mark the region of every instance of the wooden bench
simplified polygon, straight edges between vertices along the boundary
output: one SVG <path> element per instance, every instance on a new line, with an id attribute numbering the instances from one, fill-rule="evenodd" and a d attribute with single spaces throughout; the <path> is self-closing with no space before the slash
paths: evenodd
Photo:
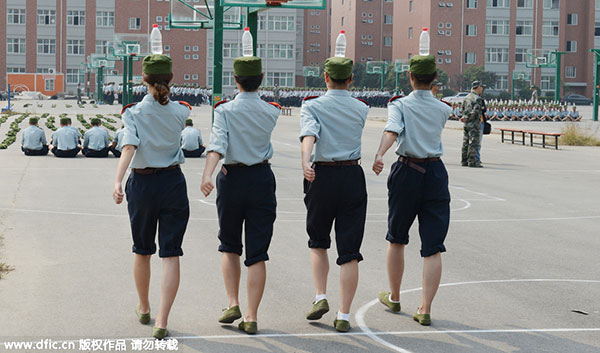
<path id="1" fill-rule="evenodd" d="M 282 115 L 292 116 L 291 115 L 292 109 L 289 107 L 282 107 L 281 111 Z"/>
<path id="2" fill-rule="evenodd" d="M 515 133 L 519 133 L 523 135 L 521 137 L 521 141 L 517 141 L 519 144 L 519 142 L 524 145 L 525 145 L 525 137 L 526 131 L 521 129 L 500 128 L 499 129 L 501 132 L 501 141 L 503 144 L 505 140 L 508 141 L 508 138 L 505 138 L 505 132 L 510 132 L 511 136 L 510 140 L 512 144 L 515 144 Z"/>
<path id="3" fill-rule="evenodd" d="M 547 145 L 551 147 L 554 146 L 555 149 L 558 149 L 558 138 L 563 135 L 565 134 L 561 133 L 556 133 L 542 132 L 528 130 L 524 132 L 530 134 L 530 145 L 532 146 L 537 145 L 541 145 L 544 149 Z M 541 135 L 542 137 L 542 143 L 536 142 L 534 142 L 534 136 L 537 135 Z M 554 137 L 554 144 L 550 144 L 546 143 L 546 136 L 550 137 Z"/>

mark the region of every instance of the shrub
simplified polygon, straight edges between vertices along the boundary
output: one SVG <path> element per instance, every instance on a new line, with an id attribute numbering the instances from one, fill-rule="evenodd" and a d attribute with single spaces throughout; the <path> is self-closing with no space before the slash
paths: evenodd
<path id="1" fill-rule="evenodd" d="M 77 119 L 84 127 L 84 128 L 88 130 L 92 128 L 92 127 L 86 120 L 83 116 L 83 114 L 77 114 Z"/>
<path id="2" fill-rule="evenodd" d="M 71 108 L 73 106 L 70 104 L 65 104 L 66 109 L 67 108 Z"/>
<path id="3" fill-rule="evenodd" d="M 0 149 L 6 149 L 16 141 L 16 136 L 21 129 L 20 130 L 19 124 L 29 116 L 29 114 L 23 114 L 12 122 L 10 126 L 10 130 L 7 132 L 7 136 L 0 144 Z"/>
<path id="4" fill-rule="evenodd" d="M 45 124 L 47 128 L 53 131 L 56 131 L 57 129 L 57 127 L 55 125 L 55 118 L 53 117 L 48 117 Z"/>
<path id="5" fill-rule="evenodd" d="M 600 146 L 600 140 L 594 136 L 590 131 L 586 131 L 576 124 L 572 123 L 565 126 L 562 131 L 565 134 L 560 138 L 560 142 L 564 145 L 577 146 Z"/>

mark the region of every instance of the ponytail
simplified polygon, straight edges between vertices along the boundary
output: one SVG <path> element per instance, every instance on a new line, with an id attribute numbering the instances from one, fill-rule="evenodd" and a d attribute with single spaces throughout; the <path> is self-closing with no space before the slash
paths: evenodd
<path id="1" fill-rule="evenodd" d="M 146 83 L 154 88 L 153 97 L 159 104 L 163 105 L 167 105 L 169 103 L 170 91 L 169 84 L 174 74 L 143 74 L 143 79 Z"/>

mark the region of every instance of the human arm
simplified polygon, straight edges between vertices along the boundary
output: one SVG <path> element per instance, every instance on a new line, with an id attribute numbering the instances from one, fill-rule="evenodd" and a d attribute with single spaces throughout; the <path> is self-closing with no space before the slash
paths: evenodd
<path id="1" fill-rule="evenodd" d="M 309 106 L 311 102 L 306 102 L 302 105 L 301 114 L 301 132 L 300 136 L 301 146 L 301 155 L 303 174 L 304 178 L 309 182 L 313 182 L 316 175 L 311 163 L 311 157 L 314 146 L 319 137 L 320 129 L 320 124 L 312 112 Z"/>
<path id="2" fill-rule="evenodd" d="M 398 134 L 394 132 L 388 131 L 384 131 L 378 150 L 376 154 L 372 169 L 377 176 L 383 171 L 384 167 L 384 163 L 383 158 L 385 154 L 393 144 L 397 138 Z"/>
<path id="3" fill-rule="evenodd" d="M 136 148 L 132 145 L 127 145 L 123 147 L 121 157 L 118 164 L 114 183 L 113 198 L 116 204 L 120 204 L 123 200 L 124 194 L 122 190 L 122 182 L 126 171 L 133 157 Z"/>
<path id="4" fill-rule="evenodd" d="M 218 163 L 222 156 L 216 152 L 212 151 L 207 153 L 206 162 L 202 178 L 201 189 L 202 193 L 207 197 L 208 197 L 214 188 L 214 185 L 212 181 L 212 177 L 215 169 Z"/>
<path id="5" fill-rule="evenodd" d="M 310 161 L 314 145 L 316 140 L 315 136 L 304 136 L 302 140 L 301 151 L 303 174 L 304 177 L 307 181 L 312 182 L 314 181 L 316 175 L 314 169 L 313 169 Z"/>

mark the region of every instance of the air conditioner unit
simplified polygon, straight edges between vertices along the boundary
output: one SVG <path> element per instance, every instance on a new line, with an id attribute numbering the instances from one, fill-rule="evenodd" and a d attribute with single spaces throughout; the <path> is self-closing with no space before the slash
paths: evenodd
<path id="1" fill-rule="evenodd" d="M 49 74 L 54 74 L 56 73 L 56 69 L 54 68 L 49 68 L 48 71 Z"/>

